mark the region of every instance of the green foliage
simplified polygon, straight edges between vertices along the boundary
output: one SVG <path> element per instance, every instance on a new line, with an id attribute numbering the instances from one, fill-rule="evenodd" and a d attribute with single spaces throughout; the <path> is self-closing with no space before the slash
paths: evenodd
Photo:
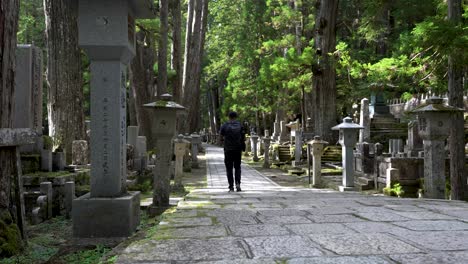
<path id="1" fill-rule="evenodd" d="M 97 245 L 95 249 L 88 250 L 84 251 L 80 251 L 66 256 L 63 259 L 67 262 L 65 263 L 74 264 L 92 264 L 101 262 L 99 261 L 104 255 L 110 251 L 110 249 L 101 245 Z"/>
<path id="2" fill-rule="evenodd" d="M 22 246 L 21 235 L 17 225 L 14 223 L 12 218 L 8 210 L 1 210 L 0 213 L 0 257 L 9 257 L 20 252 L 22 250 Z"/>
<path id="3" fill-rule="evenodd" d="M 47 150 L 52 150 L 53 146 L 53 142 L 51 137 L 46 135 L 41 136 L 43 137 L 43 148 Z"/>
<path id="4" fill-rule="evenodd" d="M 387 188 L 387 187 L 383 189 L 384 194 L 392 196 L 396 196 L 400 197 L 405 193 L 402 186 L 401 187 L 400 183 L 395 183 L 391 188 Z"/>

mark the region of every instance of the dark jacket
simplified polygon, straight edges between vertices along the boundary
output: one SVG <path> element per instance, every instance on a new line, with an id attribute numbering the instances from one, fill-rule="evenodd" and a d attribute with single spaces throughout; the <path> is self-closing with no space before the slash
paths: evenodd
<path id="1" fill-rule="evenodd" d="M 224 139 L 224 150 L 227 151 L 245 151 L 245 132 L 240 122 L 236 120 L 231 120 L 222 125 L 222 126 L 220 130 L 220 135 L 222 135 Z"/>

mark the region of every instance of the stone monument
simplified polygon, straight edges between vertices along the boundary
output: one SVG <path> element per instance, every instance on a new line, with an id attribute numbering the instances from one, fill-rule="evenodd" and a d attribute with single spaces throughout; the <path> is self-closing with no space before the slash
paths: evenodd
<path id="1" fill-rule="evenodd" d="M 352 118 L 347 117 L 344 118 L 342 123 L 332 128 L 332 130 L 339 130 L 339 142 L 342 146 L 343 150 L 342 153 L 343 181 L 343 185 L 338 187 L 341 192 L 354 190 L 354 148 L 357 142 L 357 134 L 358 130 L 363 129 L 363 127 L 352 122 Z"/>
<path id="2" fill-rule="evenodd" d="M 361 100 L 360 120 L 360 124 L 363 128 L 359 133 L 359 141 L 360 143 L 365 142 L 369 142 L 370 138 L 370 122 L 369 103 L 369 99 L 365 98 Z"/>
<path id="3" fill-rule="evenodd" d="M 321 159 L 323 152 L 324 147 L 328 144 L 328 142 L 321 140 L 320 136 L 315 136 L 314 139 L 307 143 L 311 145 L 311 149 L 313 160 L 313 178 L 312 183 L 311 183 L 313 187 L 320 187 L 321 185 Z"/>
<path id="4" fill-rule="evenodd" d="M 183 186 L 182 182 L 183 174 L 183 161 L 186 150 L 190 144 L 190 142 L 186 140 L 184 140 L 184 136 L 183 135 L 179 135 L 174 141 L 174 151 L 176 160 L 175 161 L 175 166 L 174 185 L 177 186 Z"/>
<path id="5" fill-rule="evenodd" d="M 259 161 L 258 154 L 258 136 L 254 134 L 255 135 L 252 135 L 250 139 L 251 139 L 252 150 L 253 156 L 253 161 L 255 162 Z"/>
<path id="6" fill-rule="evenodd" d="M 444 105 L 442 98 L 433 97 L 426 100 L 426 103 L 414 109 L 411 113 L 418 115 L 419 133 L 423 139 L 424 151 L 424 198 L 445 199 L 445 141 L 449 135 L 451 116 L 458 111 L 464 111 L 461 109 Z"/>
<path id="7" fill-rule="evenodd" d="M 152 1 L 146 0 L 133 1 L 129 0 L 78 0 L 78 16 L 79 44 L 85 51 L 90 59 L 91 115 L 91 185 L 90 192 L 74 200 L 72 216 L 73 222 L 73 233 L 75 237 L 127 237 L 135 231 L 140 221 L 140 192 L 127 192 L 126 185 L 127 166 L 126 159 L 126 66 L 135 55 L 135 18 L 155 18 Z"/>

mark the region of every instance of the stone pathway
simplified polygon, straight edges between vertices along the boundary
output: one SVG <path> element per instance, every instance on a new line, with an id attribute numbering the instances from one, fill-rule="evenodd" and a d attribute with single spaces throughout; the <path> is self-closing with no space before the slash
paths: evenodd
<path id="1" fill-rule="evenodd" d="M 402 199 L 379 196 L 367 196 L 356 193 L 341 193 L 330 190 L 283 188 L 270 181 L 247 165 L 243 165 L 242 193 L 228 193 L 223 160 L 223 154 L 220 148 L 209 146 L 207 150 L 208 188 L 194 191 L 178 204 L 177 211 L 167 215 L 154 234 L 127 247 L 118 258 L 117 263 L 303 263 L 468 263 L 468 202 L 416 199 Z"/>

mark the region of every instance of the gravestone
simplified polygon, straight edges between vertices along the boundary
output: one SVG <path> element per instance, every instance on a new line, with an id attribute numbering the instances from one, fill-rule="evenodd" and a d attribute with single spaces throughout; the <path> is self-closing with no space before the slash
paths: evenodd
<path id="1" fill-rule="evenodd" d="M 307 143 L 311 146 L 311 150 L 313 159 L 313 179 L 311 185 L 314 187 L 320 187 L 321 185 L 321 158 L 323 154 L 323 150 L 325 146 L 328 142 L 321 140 L 320 136 L 316 136 L 315 135 L 314 140 L 312 140 Z"/>
<path id="2" fill-rule="evenodd" d="M 175 166 L 174 185 L 177 186 L 182 186 L 183 170 L 183 161 L 186 150 L 190 144 L 190 142 L 186 140 L 184 140 L 184 136 L 183 135 L 179 135 L 174 141 L 174 151 L 176 159 L 175 162 Z"/>
<path id="3" fill-rule="evenodd" d="M 52 167 L 53 171 L 63 171 L 65 167 L 65 153 L 63 152 L 53 152 L 52 155 Z"/>
<path id="4" fill-rule="evenodd" d="M 35 144 L 22 146 L 20 148 L 21 152 L 35 153 L 39 153 L 42 148 L 42 93 L 43 78 L 42 53 L 41 49 L 33 45 L 18 45 L 16 52 L 16 71 L 14 100 L 14 109 L 12 113 L 12 128 L 30 128 L 37 131 L 38 136 L 35 140 Z"/>
<path id="5" fill-rule="evenodd" d="M 126 185 L 127 168 L 126 159 L 126 79 L 127 65 L 135 54 L 135 18 L 155 18 L 152 1 L 146 0 L 135 1 L 125 0 L 78 0 L 78 20 L 79 42 L 80 47 L 84 49 L 90 59 L 91 121 L 91 192 L 78 198 L 73 201 L 73 234 L 77 237 L 127 237 L 134 232 L 140 221 L 139 207 L 140 203 L 140 192 L 127 192 Z"/>
<path id="6" fill-rule="evenodd" d="M 192 164 L 192 168 L 199 168 L 198 160 L 198 156 L 199 148 L 201 144 L 201 139 L 199 135 L 195 133 L 194 133 L 192 134 L 191 135 L 191 148 Z"/>
<path id="7" fill-rule="evenodd" d="M 69 181 L 65 183 L 65 203 L 64 201 L 65 208 L 65 214 L 66 218 L 70 218 L 71 217 L 72 209 L 72 205 L 73 201 L 75 198 L 75 182 L 73 181 Z"/>
<path id="8" fill-rule="evenodd" d="M 301 130 L 297 130 L 296 132 L 295 130 L 295 147 L 294 151 L 295 155 L 295 159 L 292 163 L 293 166 L 298 166 L 304 164 L 301 162 L 302 154 L 302 132 Z"/>
<path id="9" fill-rule="evenodd" d="M 370 120 L 369 103 L 369 99 L 365 98 L 361 100 L 360 121 L 360 125 L 365 128 L 359 131 L 359 141 L 360 143 L 365 142 L 369 142 L 370 138 Z"/>
<path id="10" fill-rule="evenodd" d="M 42 149 L 41 152 L 41 170 L 43 171 L 50 172 L 53 170 L 52 161 L 52 151 L 48 149 Z"/>
<path id="11" fill-rule="evenodd" d="M 265 148 L 264 155 L 264 159 L 263 168 L 270 168 L 270 150 L 269 152 L 271 142 L 271 138 L 266 136 L 263 138 L 264 148 Z"/>
<path id="12" fill-rule="evenodd" d="M 45 195 L 47 196 L 47 205 L 46 219 L 49 219 L 53 217 L 52 213 L 53 203 L 53 194 L 52 183 L 50 182 L 44 182 L 40 183 L 40 192 Z"/>
<path id="13" fill-rule="evenodd" d="M 127 144 L 130 144 L 134 146 L 135 148 L 137 145 L 137 140 L 138 136 L 139 128 L 138 126 L 128 126 L 127 129 Z"/>
<path id="14" fill-rule="evenodd" d="M 408 127 L 408 155 L 411 157 L 417 157 L 419 152 L 423 150 L 423 141 L 420 135 L 419 136 L 418 121 L 414 120 L 409 122 Z"/>
<path id="15" fill-rule="evenodd" d="M 280 124 L 280 131 L 281 131 L 278 139 L 279 143 L 283 143 L 288 141 L 289 139 L 288 130 L 285 121 L 281 121 Z"/>
<path id="16" fill-rule="evenodd" d="M 272 137 L 273 141 L 279 141 L 279 138 L 281 134 L 281 124 L 278 122 L 274 122 L 274 128 Z"/>

